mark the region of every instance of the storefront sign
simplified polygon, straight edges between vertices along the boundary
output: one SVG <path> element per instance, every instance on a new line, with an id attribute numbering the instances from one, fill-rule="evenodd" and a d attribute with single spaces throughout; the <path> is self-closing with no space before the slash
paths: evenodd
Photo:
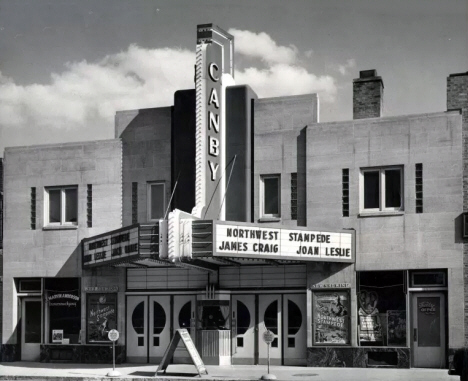
<path id="1" fill-rule="evenodd" d="M 320 291 L 313 294 L 313 317 L 314 331 L 313 335 L 315 344 L 349 344 L 349 295 L 347 291 L 329 292 Z"/>
<path id="2" fill-rule="evenodd" d="M 50 307 L 76 307 L 79 302 L 80 298 L 77 294 L 69 292 L 52 292 L 48 291 L 49 295 L 47 297 L 47 301 Z"/>
<path id="3" fill-rule="evenodd" d="M 348 283 L 331 283 L 329 284 L 315 284 L 310 286 L 310 289 L 327 289 L 346 288 L 350 288 L 352 284 Z"/>
<path id="4" fill-rule="evenodd" d="M 354 262 L 353 247 L 353 232 L 338 232 L 316 231 L 300 229 L 289 229 L 269 228 L 251 224 L 234 225 L 213 221 L 213 256 L 277 259 L 319 261 Z"/>
<path id="5" fill-rule="evenodd" d="M 105 293 L 101 294 L 88 294 L 87 307 L 87 343 L 109 342 L 108 334 L 110 330 L 117 328 L 117 294 L 108 294 Z"/>
<path id="6" fill-rule="evenodd" d="M 93 267 L 107 263 L 113 263 L 121 261 L 123 259 L 129 259 L 133 257 L 137 258 L 139 254 L 139 225 L 133 225 L 128 227 L 112 231 L 107 233 L 92 237 L 83 240 L 83 255 L 82 260 L 83 264 L 83 268 Z"/>
<path id="7" fill-rule="evenodd" d="M 90 287 L 84 287 L 84 291 L 87 292 L 116 292 L 120 289 L 119 288 L 118 286 L 94 286 Z"/>

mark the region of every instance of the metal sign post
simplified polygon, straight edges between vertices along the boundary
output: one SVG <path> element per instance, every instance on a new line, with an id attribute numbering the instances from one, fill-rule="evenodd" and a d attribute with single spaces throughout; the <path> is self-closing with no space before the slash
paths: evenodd
<path id="1" fill-rule="evenodd" d="M 118 339 L 119 337 L 119 333 L 117 330 L 113 329 L 109 331 L 108 335 L 109 341 L 110 339 L 113 343 L 113 370 L 109 372 L 108 372 L 107 376 L 110 377 L 120 377 L 121 375 L 121 373 L 120 372 L 115 370 L 115 343 Z"/>
<path id="2" fill-rule="evenodd" d="M 263 337 L 264 342 L 267 344 L 267 354 L 268 358 L 267 367 L 267 374 L 262 375 L 261 380 L 276 380 L 276 376 L 272 374 L 270 374 L 270 351 L 271 343 L 272 343 L 274 339 L 274 335 L 272 331 L 268 330 L 264 332 Z"/>

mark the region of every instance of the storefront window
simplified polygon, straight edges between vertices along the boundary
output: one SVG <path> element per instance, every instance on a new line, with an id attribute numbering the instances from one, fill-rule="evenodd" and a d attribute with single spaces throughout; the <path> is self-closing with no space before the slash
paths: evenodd
<path id="1" fill-rule="evenodd" d="M 81 326 L 81 309 L 80 284 L 78 278 L 47 278 L 44 283 L 45 287 L 45 296 L 47 303 L 49 323 L 49 328 L 48 339 L 50 343 L 54 342 L 58 343 L 67 342 L 71 344 L 77 344 L 79 341 L 79 337 Z M 60 340 L 53 336 L 53 331 L 62 333 Z"/>
<path id="2" fill-rule="evenodd" d="M 350 311 L 349 292 L 345 290 L 336 291 L 317 291 L 313 293 L 313 333 L 314 345 L 325 345 L 329 344 L 336 345 L 350 345 L 350 333 L 349 326 Z"/>
<path id="3" fill-rule="evenodd" d="M 108 338 L 108 332 L 113 329 L 117 329 L 117 294 L 113 293 L 106 293 L 102 294 L 87 294 L 87 343 L 111 342 Z"/>
<path id="4" fill-rule="evenodd" d="M 407 330 L 406 315 L 406 299 L 404 278 L 405 274 L 403 271 L 394 271 L 382 272 L 359 272 L 359 285 L 357 298 L 358 304 L 358 323 L 359 341 L 361 346 L 406 346 L 406 334 Z"/>

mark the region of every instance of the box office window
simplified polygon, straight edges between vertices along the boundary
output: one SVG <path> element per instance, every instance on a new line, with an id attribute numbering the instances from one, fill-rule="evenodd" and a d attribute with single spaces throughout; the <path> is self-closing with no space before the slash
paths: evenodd
<path id="1" fill-rule="evenodd" d="M 281 217 L 280 190 L 280 175 L 266 175 L 261 177 L 260 185 L 261 187 L 260 193 L 261 205 L 261 217 Z"/>
<path id="2" fill-rule="evenodd" d="M 153 182 L 148 184 L 147 188 L 148 190 L 148 199 L 147 203 L 148 207 L 148 220 L 156 220 L 164 218 L 165 210 L 165 184 L 160 182 Z"/>
<path id="3" fill-rule="evenodd" d="M 313 291 L 313 339 L 314 345 L 350 345 L 350 299 L 348 290 L 337 290 L 335 291 Z"/>
<path id="4" fill-rule="evenodd" d="M 81 325 L 81 305 L 80 282 L 79 278 L 46 278 L 44 281 L 45 298 L 47 302 L 49 327 L 48 338 L 49 342 L 60 342 L 67 341 L 71 344 L 78 344 L 79 340 Z M 57 341 L 58 333 L 61 332 L 60 341 Z"/>
<path id="5" fill-rule="evenodd" d="M 111 342 L 108 338 L 108 332 L 113 329 L 117 329 L 117 293 L 96 293 L 96 294 L 87 294 L 87 308 L 86 315 L 87 319 L 86 323 L 87 339 L 87 343 L 94 343 Z"/>
<path id="6" fill-rule="evenodd" d="M 377 271 L 373 272 L 358 272 L 358 293 L 357 297 L 358 307 L 358 328 L 359 342 L 361 346 L 387 346 L 391 347 L 406 346 L 407 323 L 406 318 L 407 313 L 406 296 L 405 275 L 404 271 Z"/>
<path id="7" fill-rule="evenodd" d="M 45 188 L 45 196 L 44 200 L 45 204 L 44 212 L 45 220 L 45 225 L 77 225 L 78 221 L 78 186 L 66 186 L 64 187 L 51 187 Z"/>
<path id="8" fill-rule="evenodd" d="M 361 187 L 360 191 L 361 205 L 361 210 L 365 212 L 392 211 L 396 211 L 403 210 L 403 167 L 385 167 L 383 168 L 361 169 Z"/>

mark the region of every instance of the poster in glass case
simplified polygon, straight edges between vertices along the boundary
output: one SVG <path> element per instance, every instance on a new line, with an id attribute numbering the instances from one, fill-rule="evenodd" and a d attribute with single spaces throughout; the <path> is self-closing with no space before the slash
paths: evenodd
<path id="1" fill-rule="evenodd" d="M 117 329 L 117 294 L 88 294 L 87 305 L 87 343 L 110 342 L 108 336 L 108 332 L 113 329 Z"/>
<path id="2" fill-rule="evenodd" d="M 314 292 L 313 303 L 313 310 L 314 344 L 341 344 L 345 345 L 350 343 L 349 326 L 349 295 L 347 291 L 331 291 L 321 292 Z"/>

